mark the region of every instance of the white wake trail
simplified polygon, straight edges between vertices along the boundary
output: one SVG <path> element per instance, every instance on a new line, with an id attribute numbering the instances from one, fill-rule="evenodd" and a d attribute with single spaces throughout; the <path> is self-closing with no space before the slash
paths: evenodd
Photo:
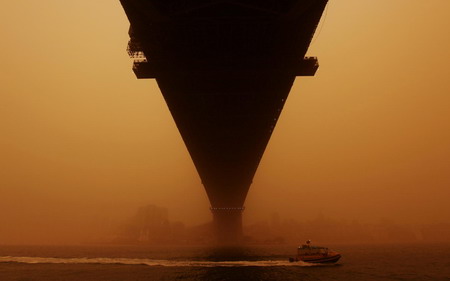
<path id="1" fill-rule="evenodd" d="M 142 259 L 118 258 L 57 258 L 35 257 L 20 257 L 4 256 L 0 258 L 0 263 L 15 263 L 38 264 L 113 264 L 136 265 L 161 266 L 164 267 L 273 267 L 296 266 L 316 266 L 312 264 L 301 262 L 293 262 L 278 260 L 245 261 L 205 261 L 175 260 L 164 260 Z"/>

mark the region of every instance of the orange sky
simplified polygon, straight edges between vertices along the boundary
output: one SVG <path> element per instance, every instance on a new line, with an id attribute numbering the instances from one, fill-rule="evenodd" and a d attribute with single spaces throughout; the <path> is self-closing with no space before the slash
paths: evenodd
<path id="1" fill-rule="evenodd" d="M 131 62 L 126 53 L 128 23 L 119 1 L 103 0 L 90 1 L 16 0 L 3 3 L 0 12 L 0 158 L 0 243 L 69 241 L 128 215 L 139 206 L 151 203 L 168 207 L 172 219 L 194 224 L 209 220 L 208 202 L 195 169 L 154 80 L 137 80 L 131 70 Z M 282 218 L 311 219 L 320 213 L 339 219 L 374 221 L 388 217 L 404 223 L 450 222 L 450 111 L 450 81 L 449 77 L 450 49 L 450 0 L 342 0 L 330 2 L 323 22 L 308 54 L 318 56 L 321 65 L 316 77 L 297 79 L 256 175 L 247 200 L 245 218 L 249 222 L 267 218 L 272 212 L 279 212 Z"/>

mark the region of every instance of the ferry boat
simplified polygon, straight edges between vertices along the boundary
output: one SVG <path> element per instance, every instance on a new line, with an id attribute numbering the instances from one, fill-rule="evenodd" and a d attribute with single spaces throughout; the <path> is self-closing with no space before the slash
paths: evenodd
<path id="1" fill-rule="evenodd" d="M 303 245 L 298 248 L 297 253 L 297 257 L 288 259 L 291 262 L 301 261 L 311 263 L 334 263 L 338 261 L 341 257 L 339 253 L 329 249 L 325 247 L 313 246 L 312 247 L 310 239 Z"/>

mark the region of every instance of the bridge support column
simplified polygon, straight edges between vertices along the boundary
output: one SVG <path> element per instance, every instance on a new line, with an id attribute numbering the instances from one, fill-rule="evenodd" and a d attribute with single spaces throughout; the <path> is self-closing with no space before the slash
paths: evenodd
<path id="1" fill-rule="evenodd" d="M 210 207 L 213 214 L 214 229 L 216 233 L 217 241 L 219 244 L 230 245 L 238 244 L 242 242 L 243 236 L 242 217 L 242 213 L 245 207 Z"/>

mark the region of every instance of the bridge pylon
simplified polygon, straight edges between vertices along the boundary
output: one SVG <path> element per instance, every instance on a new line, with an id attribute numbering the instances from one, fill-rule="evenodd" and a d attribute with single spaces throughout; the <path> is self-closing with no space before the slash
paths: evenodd
<path id="1" fill-rule="evenodd" d="M 130 22 L 128 53 L 135 59 L 133 70 L 138 79 L 156 79 L 166 102 L 189 152 L 209 198 L 218 237 L 223 241 L 241 240 L 242 235 L 242 214 L 244 202 L 256 171 L 287 99 L 296 76 L 313 76 L 319 67 L 317 58 L 305 55 L 328 0 L 325 0 L 164 0 L 120 0 Z"/>

